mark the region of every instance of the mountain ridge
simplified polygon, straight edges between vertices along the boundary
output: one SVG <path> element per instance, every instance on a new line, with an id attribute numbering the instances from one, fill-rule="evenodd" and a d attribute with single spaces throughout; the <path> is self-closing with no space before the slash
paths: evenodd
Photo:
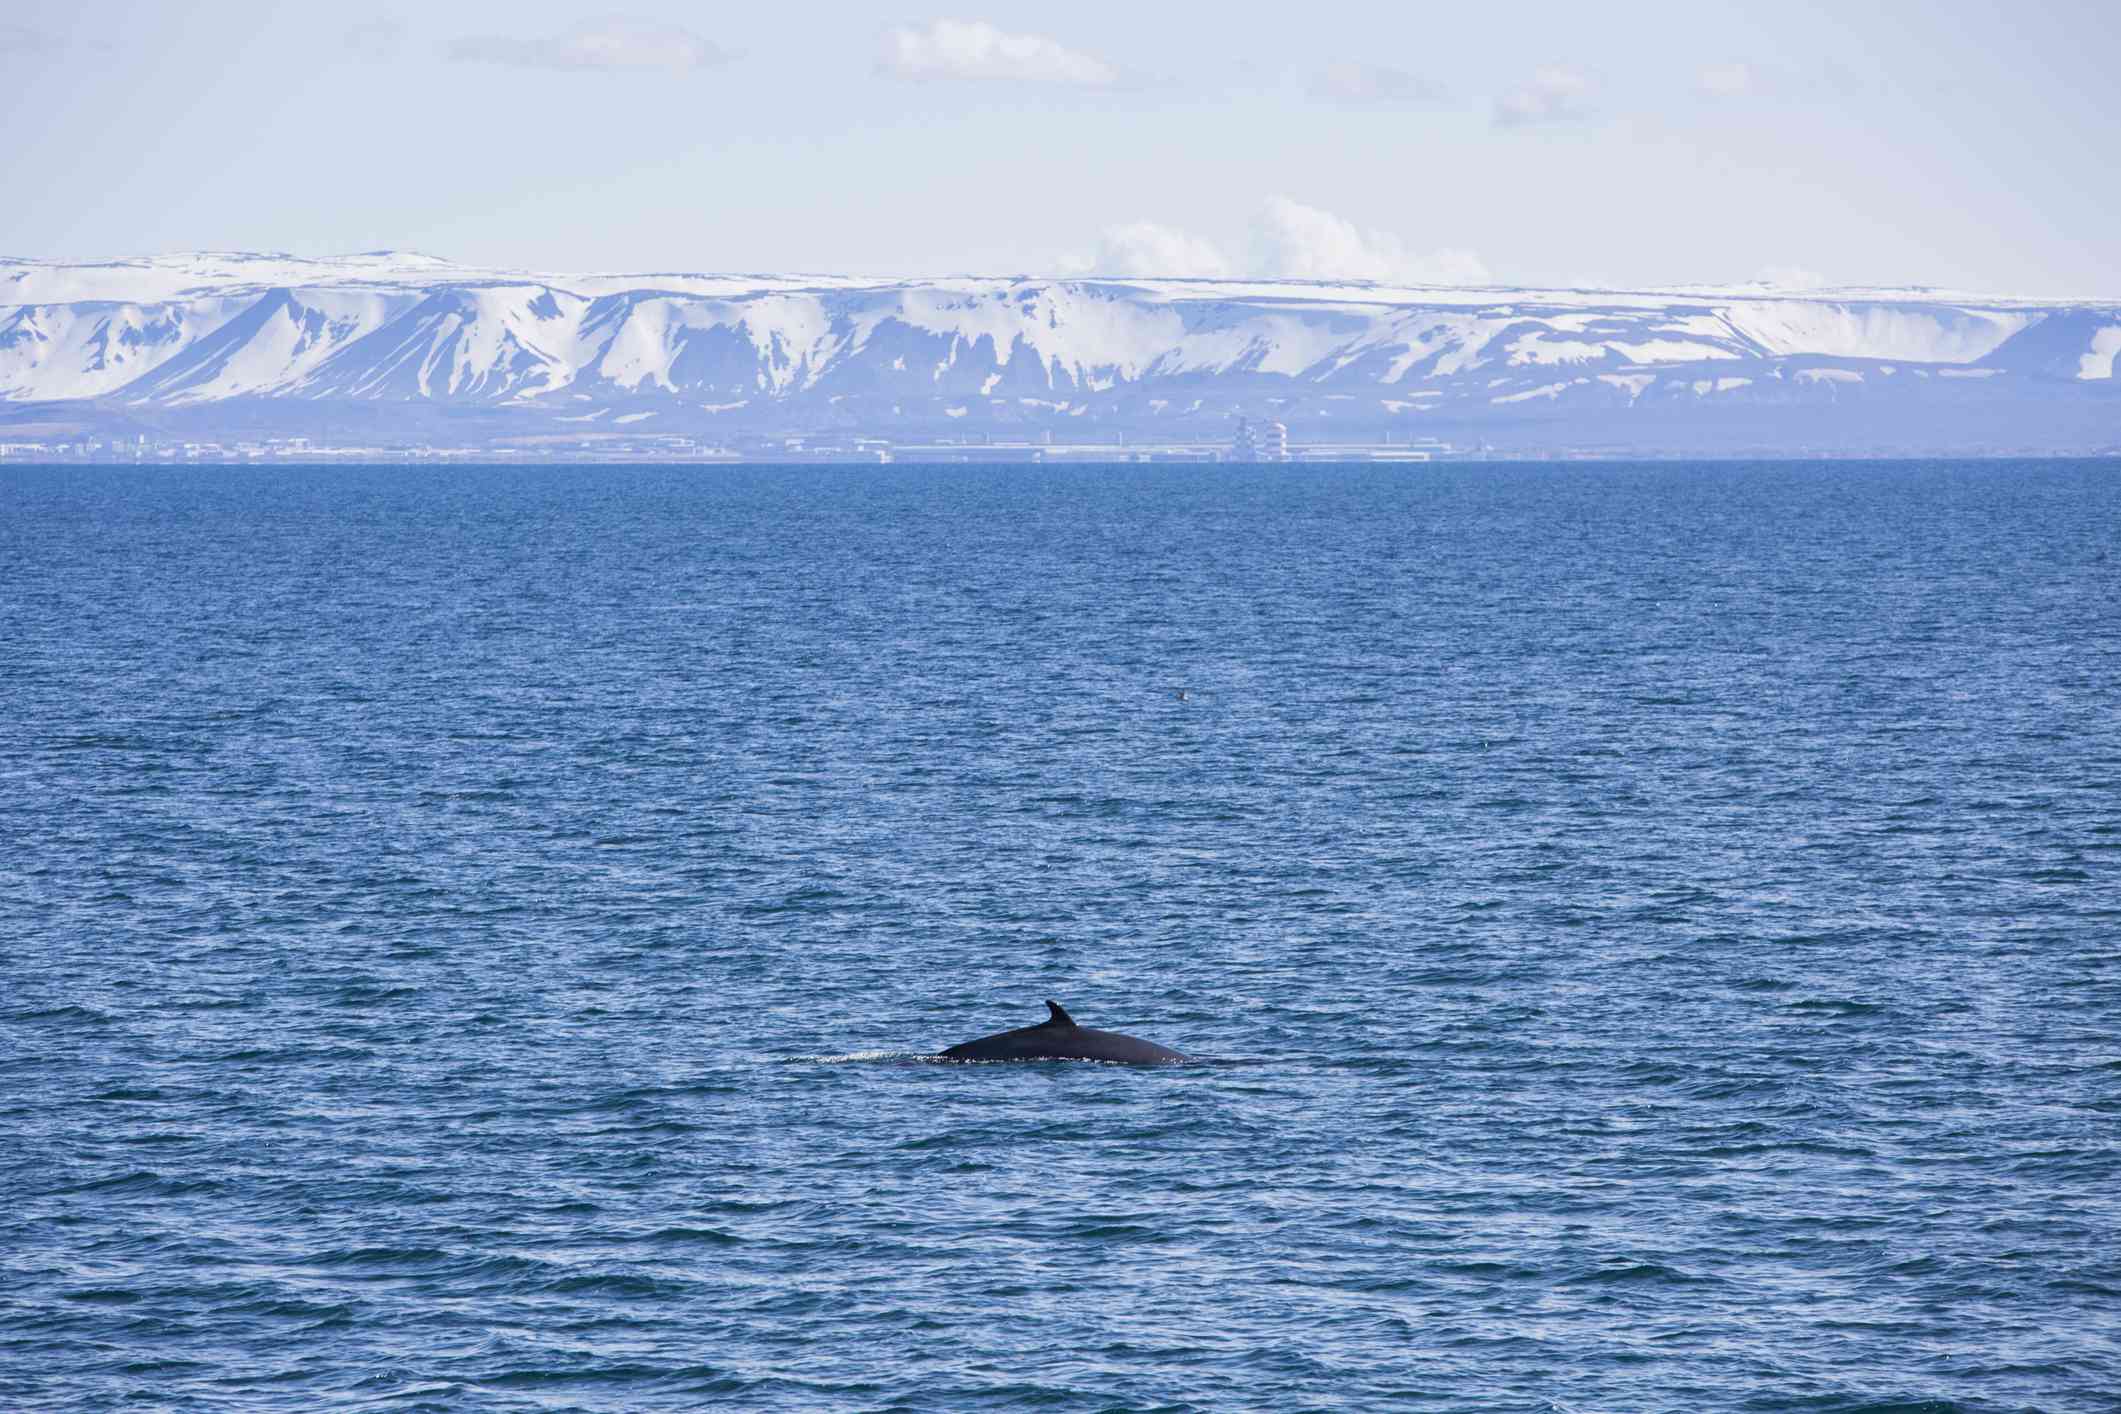
<path id="1" fill-rule="evenodd" d="M 468 267 L 401 251 L 328 258 L 213 252 L 106 262 L 0 261 L 0 431 L 31 409 L 92 427 L 299 428 L 354 415 L 370 435 L 424 439 L 446 414 L 478 415 L 479 437 L 587 436 L 590 422 L 692 440 L 838 435 L 919 440 L 967 434 L 1217 442 L 1242 418 L 1285 422 L 1296 442 L 1407 440 L 1555 449 L 1761 450 L 1822 444 L 1952 450 L 1968 444 L 2096 451 L 2121 445 L 2121 300 L 2046 301 L 1898 290 L 1772 291 L 1747 287 L 1634 291 L 1388 286 L 1355 282 L 1045 278 L 536 274 Z"/>

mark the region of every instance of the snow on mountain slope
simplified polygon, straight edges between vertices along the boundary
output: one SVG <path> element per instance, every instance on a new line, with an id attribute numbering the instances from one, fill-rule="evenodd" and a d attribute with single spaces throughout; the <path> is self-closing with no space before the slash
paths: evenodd
<path id="1" fill-rule="evenodd" d="M 1031 281 L 994 281 L 982 287 L 906 287 L 869 300 L 862 318 L 866 340 L 891 324 L 950 342 L 934 373 L 936 380 L 986 343 L 996 373 L 1021 356 L 1037 365 L 1039 385 L 1096 388 L 1143 378 L 1183 342 L 1188 332 L 1183 312 L 1173 305 L 1130 299 L 1123 287 Z"/>
<path id="2" fill-rule="evenodd" d="M 910 393 L 978 390 L 992 380 L 1049 392 L 1057 388 L 1100 388 L 1143 377 L 1186 338 L 1185 319 L 1176 309 L 1128 300 L 1100 287 L 995 281 L 987 286 L 887 286 L 880 289 L 760 293 L 743 299 L 688 300 L 663 294 L 624 300 L 611 316 L 615 327 L 596 371 L 628 392 L 652 388 L 674 393 L 696 386 L 724 393 L 776 397 L 818 388 L 830 378 L 834 390 L 895 385 Z"/>
<path id="3" fill-rule="evenodd" d="M 906 419 L 1036 422 L 1089 415 L 1128 422 L 1266 415 L 1336 422 L 1563 418 L 1585 408 L 1678 417 L 1677 408 L 1977 405 L 2035 419 L 2058 396 L 2108 399 L 2072 405 L 2095 428 L 2114 415 L 2121 303 L 1979 299 L 1905 290 L 1810 292 L 1799 298 L 1757 289 L 1636 291 L 1423 288 L 1301 281 L 930 279 L 665 274 L 550 276 L 468 268 L 412 254 L 376 252 L 328 259 L 219 254 L 91 263 L 1 262 L 0 319 L 0 402 L 100 400 L 129 409 L 207 407 L 229 400 L 478 406 L 633 425 L 653 418 L 739 416 L 759 425 L 896 426 Z"/>
<path id="4" fill-rule="evenodd" d="M 283 289 L 270 292 L 220 327 L 126 387 L 127 399 L 188 403 L 275 392 L 298 384 L 337 349 L 375 329 L 418 297 L 413 295 L 355 291 L 291 291 Z"/>
<path id="5" fill-rule="evenodd" d="M 583 318 L 591 302 L 576 295 L 531 285 L 439 289 L 380 327 L 336 349 L 293 388 L 309 397 L 457 399 L 491 401 L 547 395 L 569 385 L 594 349 L 583 333 Z"/>
<path id="6" fill-rule="evenodd" d="M 2039 319 L 2034 312 L 1875 304 L 1828 303 L 1805 300 L 1733 301 L 1723 316 L 1733 329 L 1768 354 L 1778 356 L 1801 354 L 1938 363 L 1970 363 L 1978 360 Z"/>
<path id="7" fill-rule="evenodd" d="M 103 397 L 117 391 L 226 324 L 248 301 L 215 297 L 187 302 L 155 304 L 93 302 L 26 305 L 0 311 L 0 399 L 44 401 Z"/>
<path id="8" fill-rule="evenodd" d="M 593 370 L 612 385 L 634 393 L 655 389 L 677 395 L 689 389 L 736 397 L 781 396 L 812 388 L 836 358 L 866 333 L 857 316 L 812 292 L 764 292 L 737 299 L 689 299 L 666 295 L 640 297 L 614 296 L 601 301 L 590 323 L 611 329 Z"/>
<path id="9" fill-rule="evenodd" d="M 2078 378 L 2082 380 L 2113 379 L 2117 356 L 2121 356 L 2121 323 L 2097 330 L 2089 349 L 2080 357 Z"/>

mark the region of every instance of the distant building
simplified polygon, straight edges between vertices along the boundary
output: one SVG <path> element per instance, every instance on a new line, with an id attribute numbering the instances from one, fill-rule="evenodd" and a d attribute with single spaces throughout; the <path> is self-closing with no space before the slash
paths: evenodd
<path id="1" fill-rule="evenodd" d="M 1230 460 L 1251 462 L 1258 461 L 1285 462 L 1290 459 L 1286 424 L 1277 421 L 1255 424 L 1240 416 L 1230 455 Z"/>

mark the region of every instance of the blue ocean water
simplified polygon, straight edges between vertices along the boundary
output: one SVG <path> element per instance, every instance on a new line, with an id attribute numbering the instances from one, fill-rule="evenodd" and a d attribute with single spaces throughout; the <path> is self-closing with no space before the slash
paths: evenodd
<path id="1" fill-rule="evenodd" d="M 1522 466 L 0 470 L 0 1408 L 2113 1411 L 2121 1376 L 2121 463 Z M 945 1065 L 917 1059 L 954 1040 L 1040 1020 L 1044 1001 L 1201 1058 L 1182 1067 Z"/>

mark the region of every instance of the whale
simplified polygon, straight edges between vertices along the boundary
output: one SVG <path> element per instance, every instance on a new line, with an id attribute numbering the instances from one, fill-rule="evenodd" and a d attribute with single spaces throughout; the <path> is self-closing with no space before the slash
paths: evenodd
<path id="1" fill-rule="evenodd" d="M 1041 1023 L 977 1038 L 948 1047 L 939 1054 L 941 1059 L 960 1061 L 1041 1061 L 1068 1060 L 1144 1064 L 1184 1062 L 1190 1058 L 1167 1047 L 1130 1035 L 1079 1026 L 1061 1005 L 1048 999 L 1049 1017 Z"/>

